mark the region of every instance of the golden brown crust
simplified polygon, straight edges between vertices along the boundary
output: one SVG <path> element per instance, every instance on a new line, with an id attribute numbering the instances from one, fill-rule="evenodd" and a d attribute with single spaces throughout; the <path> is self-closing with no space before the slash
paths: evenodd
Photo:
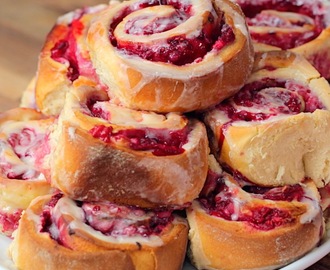
<path id="1" fill-rule="evenodd" d="M 107 200 L 144 207 L 163 205 L 183 205 L 197 197 L 206 179 L 207 169 L 208 142 L 204 125 L 196 120 L 188 120 L 187 127 L 191 130 L 188 136 L 188 142 L 183 146 L 184 152 L 180 154 L 160 156 L 156 156 L 147 151 L 136 151 L 127 146 L 114 143 L 106 143 L 100 139 L 94 138 L 90 132 L 96 125 L 114 126 L 109 122 L 97 117 L 92 117 L 82 110 L 82 104 L 86 104 L 90 97 L 96 97 L 100 92 L 80 89 L 68 95 L 66 105 L 60 116 L 59 121 L 53 136 L 53 155 L 51 163 L 52 169 L 52 184 L 73 198 L 81 200 Z M 137 128 L 127 124 L 119 128 L 121 129 Z"/>
<path id="2" fill-rule="evenodd" d="M 242 13 L 238 6 L 227 0 L 221 1 L 212 1 L 216 7 L 225 12 L 226 21 L 233 29 L 236 40 L 216 53 L 212 53 L 199 63 L 193 63 L 181 66 L 177 66 L 169 63 L 154 62 L 145 60 L 137 56 L 126 56 L 111 45 L 108 35 L 109 27 L 114 16 L 127 6 L 133 5 L 134 1 L 123 3 L 113 8 L 105 10 L 91 26 L 87 37 L 90 48 L 91 57 L 97 72 L 104 83 L 110 87 L 110 96 L 116 96 L 125 106 L 136 109 L 149 110 L 161 112 L 168 112 L 173 111 L 184 112 L 204 109 L 217 103 L 236 92 L 249 76 L 251 70 L 253 50 Z"/>
<path id="3" fill-rule="evenodd" d="M 51 49 L 55 46 L 56 42 L 66 37 L 66 25 L 55 25 L 48 35 L 45 41 L 45 44 L 40 54 L 36 81 L 35 94 L 37 107 L 44 113 L 48 115 L 54 115 L 58 114 L 60 104 L 59 100 L 63 101 L 66 93 L 71 83 L 67 75 L 67 65 L 61 63 L 56 61 L 51 58 Z"/>
<path id="4" fill-rule="evenodd" d="M 50 238 L 49 233 L 40 232 L 40 215 L 42 211 L 42 207 L 50 200 L 50 196 L 44 196 L 37 199 L 32 203 L 27 211 L 22 216 L 18 230 L 16 231 L 14 240 L 10 247 L 10 254 L 16 266 L 20 269 L 44 268 L 46 264 L 49 270 L 56 269 L 70 270 L 79 269 L 114 269 L 160 270 L 171 269 L 180 270 L 184 259 L 187 240 L 187 235 L 188 229 L 186 223 L 176 223 L 171 226 L 171 230 L 165 232 L 160 236 L 163 241 L 162 246 L 153 246 L 152 242 L 149 244 L 131 244 L 124 241 L 117 243 L 111 243 L 111 240 L 104 242 L 91 239 L 86 239 L 83 233 L 78 230 L 70 236 L 74 238 L 74 245 L 71 250 L 61 245 L 56 241 Z"/>
<path id="5" fill-rule="evenodd" d="M 240 221 L 230 221 L 210 215 L 203 208 L 198 201 L 194 201 L 192 207 L 187 210 L 187 215 L 190 227 L 189 237 L 190 241 L 190 255 L 192 260 L 198 269 L 276 269 L 289 263 L 299 258 L 314 248 L 320 241 L 324 227 L 322 212 L 320 207 L 316 210 L 310 210 L 305 202 L 301 202 L 295 201 L 291 202 L 279 201 L 270 203 L 269 200 L 257 201 L 249 204 L 254 207 L 276 207 L 289 211 L 295 218 L 294 222 L 269 230 L 259 230 L 248 225 L 248 223 Z M 315 186 L 311 181 L 307 184 L 312 195 L 309 200 L 313 197 L 315 205 L 317 208 L 319 197 Z M 311 220 L 304 221 L 305 215 L 311 215 Z M 236 206 L 240 209 L 241 205 Z"/>
<path id="6" fill-rule="evenodd" d="M 257 54 L 253 72 L 247 84 L 259 83 L 274 79 L 280 81 L 290 81 L 310 89 L 323 105 L 324 109 L 308 113 L 303 112 L 296 114 L 279 114 L 267 120 L 245 121 L 235 121 L 224 128 L 222 133 L 222 128 L 229 120 L 225 113 L 216 109 L 209 111 L 206 115 L 205 120 L 212 130 L 212 147 L 217 159 L 222 163 L 241 173 L 249 180 L 260 185 L 273 186 L 298 183 L 307 176 L 313 179 L 319 188 L 330 182 L 330 172 L 327 162 L 330 151 L 330 146 L 325 135 L 330 131 L 330 87 L 326 80 L 302 57 L 292 53 L 280 51 L 272 51 L 270 52 Z M 219 144 L 221 136 L 225 136 L 223 142 Z M 270 110 L 266 104 L 264 111 Z M 244 107 L 239 110 L 249 109 Z"/>

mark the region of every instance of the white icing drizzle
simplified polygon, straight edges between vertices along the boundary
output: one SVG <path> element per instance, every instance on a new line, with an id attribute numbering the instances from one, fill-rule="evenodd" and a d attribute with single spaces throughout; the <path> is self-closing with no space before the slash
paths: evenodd
<path id="1" fill-rule="evenodd" d="M 77 206 L 74 201 L 66 197 L 62 197 L 57 203 L 53 210 L 54 219 L 57 220 L 63 215 L 70 215 L 73 219 L 68 225 L 70 229 L 77 232 L 82 231 L 91 237 L 105 242 L 118 243 L 130 243 L 134 244 L 137 242 L 150 246 L 161 246 L 163 243 L 162 239 L 159 236 L 153 235 L 147 237 L 139 236 L 126 236 L 120 235 L 116 237 L 106 235 L 100 232 L 95 230 L 91 227 L 85 223 L 85 214 L 83 210 Z M 56 229 L 52 229 L 52 231 L 56 236 L 59 232 Z M 148 220 L 148 216 L 142 216 L 138 218 L 141 220 L 147 218 Z M 125 226 L 128 224 L 124 223 L 121 225 Z"/>
<path id="2" fill-rule="evenodd" d="M 277 87 L 269 87 L 263 89 L 258 92 L 261 102 L 260 104 L 254 102 L 254 106 L 248 107 L 250 106 L 241 106 L 234 103 L 232 98 L 230 104 L 239 111 L 243 111 L 242 110 L 253 113 L 259 113 L 270 114 L 279 113 L 277 107 L 278 108 L 282 107 L 283 108 L 288 106 L 284 104 L 287 100 L 280 97 L 281 94 L 286 94 L 286 93 L 290 94 L 296 98 L 300 103 L 300 111 L 303 112 L 305 108 L 305 103 L 302 97 L 297 93 L 285 88 Z M 275 112 L 274 109 L 277 109 Z"/>
<path id="3" fill-rule="evenodd" d="M 165 45 L 168 38 L 175 36 L 186 35 L 187 38 L 193 38 L 198 36 L 203 26 L 203 21 L 206 14 L 211 13 L 216 14 L 213 9 L 211 1 L 205 1 L 194 0 L 190 1 L 193 8 L 193 16 L 184 21 L 177 21 L 178 25 L 172 29 L 163 32 L 159 32 L 149 35 L 134 35 L 126 33 L 125 26 L 129 21 L 134 20 L 134 18 L 139 18 L 140 25 L 142 26 L 156 19 L 163 18 L 161 22 L 164 24 L 159 26 L 159 28 L 163 28 L 172 23 L 171 16 L 175 11 L 174 7 L 165 5 L 148 7 L 134 12 L 125 17 L 121 23 L 116 28 L 114 32 L 116 38 L 122 41 L 130 41 L 134 40 L 134 42 L 145 44 L 149 44 L 163 42 Z"/>
<path id="4" fill-rule="evenodd" d="M 39 121 L 29 121 L 28 124 L 24 122 L 8 121 L 2 125 L 0 130 L 2 133 L 3 138 L 0 138 L 0 164 L 2 169 L 2 173 L 11 174 L 18 176 L 23 175 L 24 179 L 37 179 L 44 180 L 43 174 L 39 171 L 41 164 L 47 157 L 42 155 L 48 151 L 42 149 L 47 147 L 47 134 L 49 126 L 48 125 L 44 125 Z M 12 147 L 7 140 L 11 135 L 17 138 L 18 142 Z"/>
<path id="5" fill-rule="evenodd" d="M 313 31 L 315 27 L 313 19 L 305 15 L 300 14 L 291 12 L 281 12 L 273 10 L 264 10 L 259 14 L 265 18 L 272 17 L 271 21 L 267 20 L 263 23 L 266 25 L 258 25 L 258 21 L 254 19 L 250 21 L 254 24 L 249 26 L 250 32 L 261 33 L 269 33 L 276 32 L 289 33 L 292 31 L 302 33 L 309 31 Z M 303 24 L 294 24 L 299 22 L 303 22 Z"/>
<path id="6" fill-rule="evenodd" d="M 253 59 L 252 46 L 243 15 L 237 9 L 233 7 L 234 3 L 229 2 L 213 3 L 218 6 L 214 9 L 211 1 L 194 0 L 185 2 L 189 8 L 189 14 L 190 18 L 173 28 L 169 27 L 167 31 L 143 35 L 137 34 L 129 34 L 129 30 L 125 29 L 125 24 L 134 24 L 140 18 L 145 20 L 144 24 L 148 24 L 150 21 L 157 20 L 154 15 L 161 8 L 165 8 L 164 15 L 173 8 L 166 5 L 148 7 L 141 9 L 139 1 L 126 1 L 107 10 L 98 17 L 90 27 L 87 38 L 91 51 L 91 59 L 102 82 L 109 86 L 111 96 L 118 98 L 125 107 L 144 108 L 157 111 L 164 111 L 164 107 L 169 107 L 168 111 L 179 110 L 185 111 L 198 107 L 205 107 L 207 103 L 217 102 L 211 99 L 202 101 L 198 100 L 202 89 L 206 84 L 207 77 L 216 78 L 215 85 L 222 85 L 223 75 L 225 63 L 231 58 L 250 56 L 249 63 L 247 69 L 249 73 Z M 155 44 L 155 40 L 167 38 L 161 42 L 161 46 L 165 46 L 172 35 L 180 35 L 182 30 L 187 38 L 195 37 L 200 34 L 201 27 L 199 22 L 208 20 L 208 15 L 212 13 L 214 20 L 220 19 L 216 9 L 224 11 L 229 19 L 225 22 L 230 25 L 236 37 L 236 40 L 225 49 L 233 48 L 234 52 L 229 54 L 222 52 L 225 50 L 214 48 L 191 63 L 183 65 L 175 65 L 171 63 L 146 60 L 139 56 L 128 53 L 125 49 L 125 39 L 131 44 L 141 44 L 142 47 L 149 43 Z M 243 82 L 234 82 L 228 85 L 226 80 L 226 90 L 223 94 L 235 91 Z M 117 40 L 118 47 L 123 46 L 120 50 L 108 40 L 109 25 L 113 25 L 113 38 Z M 214 95 L 217 90 L 215 86 L 210 91 Z M 223 93 L 219 89 L 219 101 Z M 169 98 L 172 104 L 165 104 Z M 104 55 L 110 60 L 104 61 Z M 237 39 L 244 41 L 238 44 Z M 168 98 L 163 95 L 174 95 Z M 144 15 L 144 10 L 149 15 Z M 166 19 L 159 21 L 164 23 Z M 128 16 L 124 14 L 127 10 Z M 152 97 L 147 96 L 152 93 Z M 140 95 L 144 97 L 140 100 Z M 186 98 L 193 96 L 196 98 Z"/>
<path id="7" fill-rule="evenodd" d="M 97 102 L 94 108 L 100 109 L 105 112 L 109 113 L 109 122 L 113 124 L 126 127 L 131 126 L 135 128 L 152 128 L 165 129 L 178 130 L 184 128 L 188 124 L 188 120 L 183 116 L 177 113 L 159 114 L 152 112 L 134 110 L 120 106 L 115 105 L 108 102 Z"/>
<path id="8" fill-rule="evenodd" d="M 251 194 L 244 191 L 231 177 L 225 176 L 225 184 L 228 188 L 228 192 L 226 193 L 221 192 L 215 196 L 224 201 L 228 199 L 233 202 L 233 212 L 231 215 L 231 221 L 237 221 L 241 213 L 242 209 L 252 203 L 253 206 L 253 201 L 257 202 L 262 200 L 263 203 L 259 204 L 269 207 L 277 207 L 281 201 L 275 201 L 268 199 L 263 199 L 261 195 Z M 307 210 L 298 218 L 301 224 L 311 223 L 321 212 L 320 199 L 318 194 L 316 190 L 316 186 L 311 182 L 306 184 L 302 183 L 300 184 L 304 192 L 302 200 L 298 201 L 294 200 L 292 203 L 300 206 L 305 205 Z M 287 202 L 289 205 L 291 202 Z"/>
<path id="9" fill-rule="evenodd" d="M 319 195 L 316 189 L 312 188 L 307 185 L 304 185 L 303 183 L 301 184 L 304 190 L 304 196 L 301 202 L 302 203 L 306 205 L 307 209 L 305 213 L 300 217 L 300 223 L 304 224 L 313 222 L 313 221 L 317 215 L 319 215 L 322 210 L 321 209 L 320 202 L 320 198 L 316 196 L 318 196 Z"/>

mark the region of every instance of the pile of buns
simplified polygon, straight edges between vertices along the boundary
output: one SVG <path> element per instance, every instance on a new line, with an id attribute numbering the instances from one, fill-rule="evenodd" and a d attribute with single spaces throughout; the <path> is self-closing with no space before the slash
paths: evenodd
<path id="1" fill-rule="evenodd" d="M 17 269 L 136 269 L 141 270 L 182 269 L 186 258 L 198 269 L 276 269 L 300 258 L 317 246 L 326 236 L 327 209 L 330 204 L 330 129 L 330 50 L 330 28 L 327 19 L 329 3 L 325 1 L 243 1 L 221 0 L 162 1 L 130 0 L 82 8 L 61 16 L 50 31 L 40 54 L 37 73 L 23 94 L 20 107 L 0 113 L 0 226 L 2 233 L 13 239 L 8 251 Z M 294 47 L 280 47 L 284 43 L 292 43 L 291 36 L 298 40 Z"/>

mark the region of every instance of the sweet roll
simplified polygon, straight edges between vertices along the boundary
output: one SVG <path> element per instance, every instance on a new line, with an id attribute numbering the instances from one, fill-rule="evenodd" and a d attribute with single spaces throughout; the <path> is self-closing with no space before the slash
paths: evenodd
<path id="1" fill-rule="evenodd" d="M 296 184 L 306 177 L 313 179 L 319 188 L 330 182 L 330 143 L 327 136 L 330 131 L 330 88 L 328 83 L 307 60 L 300 55 L 282 51 L 274 51 L 265 53 L 257 53 L 253 73 L 243 88 L 234 96 L 222 102 L 212 109 L 205 113 L 204 118 L 209 130 L 212 151 L 223 167 L 241 174 L 248 180 L 256 184 L 266 186 L 275 186 Z"/>
<path id="2" fill-rule="evenodd" d="M 117 205 L 106 201 L 92 202 L 75 201 L 59 193 L 54 195 L 42 196 L 35 199 L 23 214 L 18 229 L 15 233 L 15 237 L 10 247 L 9 251 L 16 266 L 20 269 L 43 269 L 46 265 L 49 270 L 101 269 L 114 270 L 164 270 L 168 269 L 181 270 L 185 256 L 187 243 L 188 226 L 186 220 L 178 216 L 168 209 L 160 209 L 153 211 L 135 207 Z"/>
<path id="3" fill-rule="evenodd" d="M 115 105 L 108 101 L 107 93 L 88 87 L 83 87 L 68 93 L 65 105 L 59 117 L 59 121 L 52 136 L 52 157 L 51 162 L 52 184 L 70 197 L 79 200 L 105 200 L 144 207 L 153 207 L 159 205 L 184 205 L 197 197 L 204 184 L 207 172 L 207 157 L 209 149 L 205 126 L 200 121 L 175 113 L 161 114 L 145 111 L 138 111 Z"/>
<path id="4" fill-rule="evenodd" d="M 103 83 L 112 90 L 108 92 L 111 98 L 118 98 L 123 105 L 130 108 L 160 112 L 185 112 L 204 109 L 217 103 L 236 92 L 245 82 L 251 71 L 253 59 L 253 48 L 244 18 L 239 6 L 227 0 L 201 1 L 197 0 L 185 1 L 157 1 L 135 0 L 124 2 L 118 5 L 106 9 L 97 16 L 89 28 L 87 37 L 91 58 L 96 71 Z"/>
<path id="5" fill-rule="evenodd" d="M 49 167 L 48 163 L 49 151 L 49 136 L 54 119 L 46 118 L 40 113 L 32 109 L 15 108 L 0 114 L 0 229 L 3 234 L 11 237 L 12 233 L 17 227 L 22 211 L 27 208 L 32 199 L 38 196 L 47 194 L 52 191 L 47 176 L 49 176 Z"/>
<path id="6" fill-rule="evenodd" d="M 214 159 L 210 168 L 206 184 L 200 196 L 187 211 L 187 216 L 190 228 L 189 232 L 190 248 L 189 255 L 193 264 L 199 269 L 277 269 L 301 257 L 318 245 L 324 233 L 324 225 L 320 203 L 320 197 L 314 182 L 309 179 L 297 184 L 278 187 L 265 188 L 245 182 L 236 175 L 231 175 L 222 171 Z"/>

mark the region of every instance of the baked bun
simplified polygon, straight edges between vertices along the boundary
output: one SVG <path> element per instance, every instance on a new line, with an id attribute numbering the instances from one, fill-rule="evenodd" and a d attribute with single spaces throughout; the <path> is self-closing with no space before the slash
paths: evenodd
<path id="1" fill-rule="evenodd" d="M 59 194 L 52 196 L 45 196 L 36 198 L 22 216 L 19 227 L 15 233 L 15 237 L 9 249 L 10 254 L 15 264 L 18 269 L 42 269 L 47 265 L 48 270 L 71 270 L 92 269 L 99 270 L 103 269 L 112 270 L 163 270 L 168 269 L 181 270 L 186 251 L 188 228 L 186 220 L 175 215 L 171 211 L 161 210 L 154 212 L 134 207 L 119 206 L 109 202 L 78 202 Z"/>
<path id="2" fill-rule="evenodd" d="M 248 180 L 256 184 L 266 186 L 292 185 L 297 183 L 306 177 L 313 179 L 319 188 L 330 182 L 330 169 L 329 165 L 330 149 L 330 143 L 327 135 L 330 131 L 330 87 L 327 81 L 314 69 L 310 63 L 301 56 L 290 52 L 278 51 L 256 54 L 254 70 L 246 84 L 237 94 L 221 103 L 214 108 L 205 113 L 205 122 L 210 130 L 210 139 L 213 152 L 220 163 L 228 169 L 238 172 Z"/>
<path id="3" fill-rule="evenodd" d="M 45 115 L 58 115 L 62 108 L 66 93 L 78 82 L 83 79 L 86 83 L 102 89 L 105 89 L 100 83 L 89 57 L 89 52 L 85 40 L 86 33 L 93 17 L 97 14 L 108 5 L 99 5 L 92 7 L 88 7 L 76 10 L 59 17 L 46 39 L 43 47 L 40 53 L 37 73 L 36 78 L 35 94 L 37 106 Z"/>
<path id="4" fill-rule="evenodd" d="M 133 110 L 113 104 L 107 100 L 105 92 L 82 86 L 78 89 L 68 93 L 65 106 L 59 117 L 58 124 L 52 137 L 53 144 L 51 165 L 52 169 L 52 185 L 67 195 L 78 200 L 105 200 L 144 207 L 152 207 L 162 205 L 183 205 L 197 197 L 203 186 L 207 173 L 207 156 L 209 152 L 205 126 L 201 122 L 176 113 L 171 113 L 163 115 L 150 112 Z"/>
<path id="5" fill-rule="evenodd" d="M 226 0 L 179 2 L 175 1 L 164 5 L 157 1 L 151 1 L 141 4 L 139 0 L 132 0 L 106 9 L 100 13 L 90 26 L 87 37 L 92 61 L 97 73 L 104 84 L 109 86 L 111 98 L 117 97 L 124 106 L 135 109 L 147 110 L 159 112 L 185 112 L 204 109 L 217 103 L 236 92 L 243 85 L 250 73 L 253 60 L 253 50 L 243 15 L 239 7 L 231 1 Z"/>
<path id="6" fill-rule="evenodd" d="M 241 7 L 246 17 L 250 33 L 255 46 L 256 51 L 272 50 L 276 49 L 283 50 L 289 50 L 301 54 L 305 57 L 316 67 L 323 77 L 330 79 L 330 2 L 326 0 L 298 0 L 291 1 L 269 0 L 235 0 Z"/>
<path id="7" fill-rule="evenodd" d="M 0 232 L 11 237 L 13 231 L 17 228 L 19 219 L 23 210 L 27 208 L 32 199 L 38 196 L 48 194 L 51 190 L 50 185 L 46 180 L 46 175 L 50 173 L 46 163 L 49 152 L 49 147 L 48 138 L 53 119 L 44 118 L 43 115 L 32 109 L 16 108 L 0 114 Z"/>
<path id="8" fill-rule="evenodd" d="M 190 228 L 189 234 L 190 250 L 189 254 L 194 265 L 199 269 L 277 269 L 299 258 L 314 248 L 319 242 L 323 234 L 324 226 L 318 191 L 313 181 L 307 180 L 296 185 L 271 188 L 264 188 L 253 185 L 247 185 L 237 178 L 225 173 L 219 173 L 219 168 L 214 171 L 210 167 L 210 172 L 205 190 L 186 212 Z"/>

